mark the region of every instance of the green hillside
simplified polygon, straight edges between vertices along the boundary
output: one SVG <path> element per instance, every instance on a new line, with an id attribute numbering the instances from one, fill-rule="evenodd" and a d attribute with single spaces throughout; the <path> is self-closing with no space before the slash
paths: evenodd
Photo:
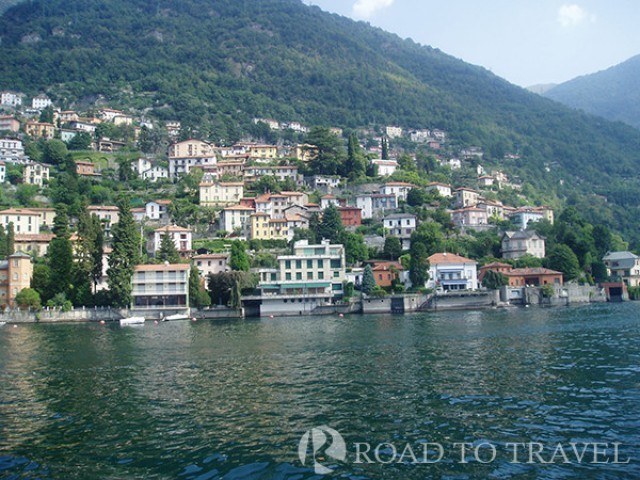
<path id="1" fill-rule="evenodd" d="M 545 96 L 571 107 L 583 110 L 586 112 L 601 116 L 612 121 L 621 121 L 640 129 L 640 54 L 620 64 L 603 71 L 577 78 L 557 86 L 544 93 Z"/>
<path id="2" fill-rule="evenodd" d="M 19 90 L 32 95 L 46 90 L 58 105 L 65 107 L 87 106 L 102 94 L 112 107 L 143 110 L 159 119 L 175 119 L 198 130 L 201 136 L 214 141 L 238 139 L 253 117 L 272 117 L 278 120 L 349 128 L 395 124 L 407 128 L 439 128 L 447 131 L 453 145 L 483 147 L 486 161 L 522 178 L 537 196 L 574 205 L 584 212 L 592 222 L 609 224 L 637 242 L 640 238 L 635 223 L 640 211 L 640 187 L 636 174 L 640 161 L 640 131 L 568 109 L 506 82 L 482 68 L 472 66 L 432 48 L 422 46 L 362 23 L 326 13 L 295 0 L 33 0 L 8 9 L 0 20 L 1 51 L 0 88 Z M 507 152 L 520 154 L 519 160 L 502 161 Z"/>

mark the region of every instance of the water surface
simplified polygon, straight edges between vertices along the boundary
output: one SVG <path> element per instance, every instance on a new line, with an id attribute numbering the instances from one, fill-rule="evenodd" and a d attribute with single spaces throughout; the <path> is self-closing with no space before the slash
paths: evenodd
<path id="1" fill-rule="evenodd" d="M 340 462 L 320 453 L 317 460 L 335 469 L 334 478 L 445 479 L 640 478 L 640 314 L 635 303 L 552 309 L 522 309 L 420 314 L 399 316 L 303 317 L 254 320 L 226 323 L 194 322 L 148 323 L 140 328 L 98 324 L 5 326 L 0 328 L 0 478 L 93 479 L 174 478 L 183 479 L 295 479 L 320 478 L 298 458 L 298 440 L 310 428 L 326 425 L 340 432 L 348 447 L 347 461 Z M 630 460 L 628 464 L 596 464 L 592 462 L 514 463 L 506 447 L 507 443 L 543 443 L 548 459 L 553 445 L 562 444 L 620 443 L 619 460 Z M 440 462 L 419 466 L 404 458 L 404 463 L 353 464 L 355 442 L 416 446 L 426 442 L 441 443 L 446 453 Z M 499 451 L 495 461 L 483 465 L 470 454 L 461 458 L 454 443 L 491 444 Z M 389 446 L 380 450 L 383 460 L 394 460 Z"/>

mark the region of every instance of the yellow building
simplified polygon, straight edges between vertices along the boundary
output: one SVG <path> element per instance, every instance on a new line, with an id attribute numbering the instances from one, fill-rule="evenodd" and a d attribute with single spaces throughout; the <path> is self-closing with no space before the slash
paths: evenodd
<path id="1" fill-rule="evenodd" d="M 24 166 L 23 177 L 24 183 L 39 186 L 43 186 L 44 182 L 49 180 L 50 176 L 50 171 L 49 166 L 43 164 L 37 163 L 29 163 Z"/>
<path id="2" fill-rule="evenodd" d="M 249 145 L 247 149 L 249 155 L 251 159 L 274 159 L 278 158 L 277 146 L 273 145 L 259 144 Z"/>
<path id="3" fill-rule="evenodd" d="M 0 308 L 5 306 L 14 307 L 14 301 L 16 296 L 22 289 L 30 287 L 33 271 L 32 260 L 30 256 L 22 252 L 18 252 L 9 256 L 7 260 L 0 262 Z"/>
<path id="4" fill-rule="evenodd" d="M 25 132 L 30 136 L 34 138 L 43 138 L 49 140 L 54 138 L 55 130 L 55 125 L 50 123 L 38 122 L 27 122 L 25 125 Z"/>
<path id="5" fill-rule="evenodd" d="M 200 205 L 211 207 L 232 205 L 238 203 L 244 194 L 244 186 L 243 182 L 202 182 L 199 186 L 199 191 Z"/>
<path id="6" fill-rule="evenodd" d="M 286 218 L 270 218 L 268 214 L 261 212 L 251 215 L 251 239 L 262 240 L 288 240 L 288 222 Z"/>

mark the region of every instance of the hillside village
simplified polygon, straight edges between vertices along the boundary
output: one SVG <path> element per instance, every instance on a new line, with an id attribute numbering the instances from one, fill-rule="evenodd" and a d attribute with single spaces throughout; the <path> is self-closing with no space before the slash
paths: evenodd
<path id="1" fill-rule="evenodd" d="M 362 292 L 367 298 L 411 291 L 443 293 L 533 285 L 554 287 L 547 295 L 559 295 L 562 284 L 620 281 L 633 297 L 640 282 L 640 260 L 619 236 L 604 227 L 588 225 L 575 209 L 566 208 L 559 214 L 527 188 L 526 179 L 510 178 L 503 166 L 518 157 L 516 152 L 505 152 L 501 163 L 485 161 L 481 148 L 450 141 L 448 133 L 438 129 L 408 131 L 393 125 L 346 132 L 336 127 L 309 127 L 297 122 L 255 118 L 253 130 L 231 145 L 211 143 L 174 121 L 161 122 L 99 104 L 86 113 L 60 109 L 43 93 L 27 101 L 23 94 L 2 91 L 0 125 L 0 259 L 0 305 L 10 308 L 112 305 L 138 308 L 257 304 L 262 315 L 310 312 L 319 307 L 345 302 Z"/>

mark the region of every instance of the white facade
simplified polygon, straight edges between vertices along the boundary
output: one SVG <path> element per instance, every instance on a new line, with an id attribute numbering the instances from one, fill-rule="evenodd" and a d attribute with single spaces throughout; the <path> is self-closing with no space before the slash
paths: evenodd
<path id="1" fill-rule="evenodd" d="M 24 183 L 33 185 L 42 186 L 44 182 L 49 180 L 49 167 L 43 164 L 35 163 L 27 163 L 24 168 L 23 175 Z"/>
<path id="2" fill-rule="evenodd" d="M 417 223 L 416 216 L 412 214 L 393 214 L 385 217 L 383 223 L 386 233 L 391 236 L 399 238 L 401 242 L 403 250 L 408 250 L 410 247 L 410 238 L 412 234 L 416 229 Z"/>
<path id="3" fill-rule="evenodd" d="M 24 147 L 22 141 L 17 139 L 2 138 L 0 141 L 0 160 L 5 162 L 16 163 L 20 163 L 25 160 L 25 156 Z"/>
<path id="4" fill-rule="evenodd" d="M 328 241 L 324 241 L 320 244 L 309 245 L 307 240 L 301 240 L 294 244 L 293 255 L 278 256 L 278 268 L 261 270 L 259 288 L 261 292 L 261 304 L 260 309 L 261 315 L 300 315 L 311 312 L 318 306 L 331 304 L 334 299 L 342 297 L 343 293 L 343 283 L 346 277 L 344 250 L 343 245 L 333 245 Z"/>
<path id="5" fill-rule="evenodd" d="M 169 220 L 168 208 L 172 201 L 166 200 L 158 200 L 156 201 L 148 202 L 145 206 L 145 215 L 149 220 L 156 221 L 165 222 Z"/>
<path id="6" fill-rule="evenodd" d="M 251 217 L 255 212 L 254 208 L 238 205 L 229 207 L 222 210 L 220 215 L 219 224 L 220 229 L 229 233 L 239 230 L 244 237 L 249 238 L 251 227 Z"/>
<path id="7" fill-rule="evenodd" d="M 7 106 L 13 107 L 22 106 L 22 99 L 24 95 L 20 93 L 8 92 L 0 92 L 0 104 Z"/>
<path id="8" fill-rule="evenodd" d="M 188 292 L 188 281 L 190 265 L 186 264 L 161 264 L 159 265 L 139 265 L 135 267 L 133 278 L 132 307 L 138 308 L 189 307 Z"/>
<path id="9" fill-rule="evenodd" d="M 0 161 L 0 183 L 4 183 L 6 178 L 6 166 L 4 162 L 2 161 Z"/>
<path id="10" fill-rule="evenodd" d="M 206 283 L 208 275 L 221 273 L 229 271 L 230 269 L 228 265 L 229 255 L 224 253 L 219 253 L 215 254 L 204 254 L 193 256 L 192 261 L 198 270 L 201 277 Z"/>
<path id="11" fill-rule="evenodd" d="M 401 200 L 406 201 L 408 193 L 415 187 L 411 184 L 404 182 L 388 182 L 380 188 L 380 193 L 387 195 L 394 195 L 397 201 Z"/>
<path id="12" fill-rule="evenodd" d="M 429 259 L 430 264 L 429 273 L 429 279 L 426 284 L 427 288 L 431 288 L 440 291 L 475 290 L 478 288 L 477 272 L 477 262 L 454 254 L 445 252 L 432 255 Z"/>
<path id="13" fill-rule="evenodd" d="M 178 252 L 182 255 L 186 255 L 192 251 L 192 231 L 186 228 L 177 226 L 172 226 L 162 227 L 154 231 L 152 254 L 155 256 L 161 247 L 162 237 L 167 234 L 172 240 Z"/>
<path id="14" fill-rule="evenodd" d="M 503 236 L 501 244 L 501 249 L 502 257 L 506 259 L 516 259 L 528 254 L 538 258 L 544 258 L 546 254 L 545 249 L 545 238 L 532 231 L 521 231 L 517 232 L 507 231 Z"/>
<path id="15" fill-rule="evenodd" d="M 450 185 L 445 184 L 436 182 L 433 182 L 428 185 L 426 189 L 429 191 L 437 191 L 440 196 L 445 197 L 452 197 L 452 189 Z"/>
<path id="16" fill-rule="evenodd" d="M 244 184 L 241 182 L 202 182 L 199 187 L 199 201 L 201 206 L 225 206 L 237 203 L 241 200 L 244 194 Z"/>
<path id="17" fill-rule="evenodd" d="M 362 209 L 362 219 L 367 219 L 372 218 L 375 216 L 384 215 L 384 213 L 397 208 L 397 203 L 395 195 L 373 194 L 366 194 L 356 196 L 356 207 Z"/>
<path id="18" fill-rule="evenodd" d="M 336 207 L 339 207 L 340 205 L 338 200 L 337 197 L 331 195 L 328 195 L 321 197 L 321 209 L 324 210 L 330 206 L 332 205 Z"/>
<path id="19" fill-rule="evenodd" d="M 52 105 L 52 101 L 51 100 L 47 95 L 42 94 L 37 96 L 32 99 L 32 108 L 36 110 L 42 110 Z"/>
<path id="20" fill-rule="evenodd" d="M 522 229 L 526 229 L 529 222 L 536 222 L 544 219 L 545 215 L 542 210 L 534 209 L 519 209 L 512 213 L 510 217 L 513 223 L 518 227 Z"/>
<path id="21" fill-rule="evenodd" d="M 377 172 L 378 176 L 389 176 L 393 175 L 398 167 L 397 161 L 393 160 L 375 159 L 371 160 L 372 165 L 377 166 Z"/>
<path id="22" fill-rule="evenodd" d="M 38 234 L 41 226 L 41 217 L 40 213 L 26 209 L 9 209 L 0 211 L 0 223 L 4 228 L 6 232 L 10 223 L 13 223 L 14 232 L 22 234 Z"/>
<path id="23" fill-rule="evenodd" d="M 385 129 L 385 133 L 387 137 L 391 139 L 399 137 L 401 137 L 403 133 L 403 129 L 401 127 L 395 126 L 386 126 Z"/>

